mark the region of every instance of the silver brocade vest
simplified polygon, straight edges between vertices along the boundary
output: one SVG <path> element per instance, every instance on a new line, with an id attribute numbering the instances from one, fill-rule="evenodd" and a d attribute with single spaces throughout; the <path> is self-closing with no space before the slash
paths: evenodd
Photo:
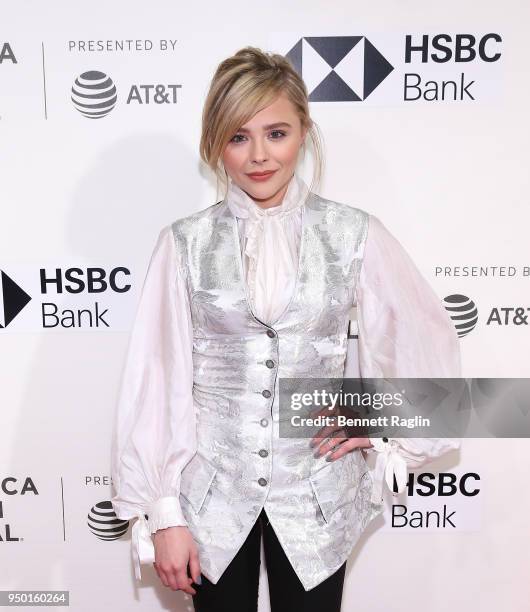
<path id="1" fill-rule="evenodd" d="M 280 377 L 333 378 L 343 377 L 347 346 L 347 329 L 367 234 L 368 220 L 367 212 L 310 193 L 303 210 L 301 242 L 296 286 L 289 305 L 272 327 L 262 322 L 252 313 L 243 272 L 237 223 L 225 200 L 172 224 L 176 247 L 187 280 L 194 332 L 193 347 L 194 386 L 193 394 L 197 423 L 197 452 L 181 473 L 180 500 L 183 514 L 198 546 L 202 573 L 215 584 L 241 547 L 262 509 L 266 512 L 285 553 L 307 591 L 335 572 L 347 559 L 367 523 L 382 511 L 382 506 L 369 502 L 374 480 L 360 451 L 350 452 L 336 461 L 327 462 L 324 457 L 316 458 L 307 438 L 279 438 L 278 381 Z"/>

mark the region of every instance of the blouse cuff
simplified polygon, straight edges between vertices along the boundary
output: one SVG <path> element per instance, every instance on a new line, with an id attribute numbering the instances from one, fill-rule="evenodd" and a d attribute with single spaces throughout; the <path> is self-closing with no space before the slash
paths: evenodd
<path id="1" fill-rule="evenodd" d="M 141 564 L 153 563 L 155 560 L 155 552 L 151 534 L 158 530 L 172 526 L 188 526 L 183 516 L 178 498 L 174 497 L 163 497 L 152 503 L 149 508 L 147 520 L 143 511 L 137 511 L 137 519 L 132 528 L 131 548 L 136 579 L 141 581 Z"/>
<path id="2" fill-rule="evenodd" d="M 399 443 L 391 438 L 369 438 L 373 446 L 362 450 L 377 452 L 377 456 L 374 471 L 374 483 L 372 491 L 371 501 L 376 504 L 382 503 L 383 499 L 383 481 L 386 481 L 388 487 L 394 496 L 400 493 L 405 489 L 407 482 L 407 463 L 398 451 Z M 395 474 L 397 485 L 397 494 L 393 489 L 393 478 Z"/>
<path id="3" fill-rule="evenodd" d="M 173 526 L 186 526 L 188 525 L 183 515 L 178 497 L 168 497 L 160 498 L 151 504 L 147 512 L 149 529 L 150 533 L 154 533 L 160 529 L 164 529 Z"/>

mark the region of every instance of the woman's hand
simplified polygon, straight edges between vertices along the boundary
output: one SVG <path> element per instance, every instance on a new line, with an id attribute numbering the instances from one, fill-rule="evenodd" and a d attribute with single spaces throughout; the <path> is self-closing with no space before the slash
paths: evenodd
<path id="1" fill-rule="evenodd" d="M 184 526 L 178 526 L 159 530 L 155 532 L 154 537 L 155 559 L 154 566 L 160 579 L 164 585 L 176 590 L 182 590 L 191 595 L 195 595 L 196 591 L 191 587 L 192 582 L 199 583 L 201 573 L 197 546 L 188 528 Z M 191 579 L 187 573 L 188 561 L 190 569 Z"/>
<path id="2" fill-rule="evenodd" d="M 336 434 L 340 432 L 346 433 L 344 429 L 335 425 L 329 425 L 320 429 L 317 435 L 311 439 L 310 446 L 313 447 L 319 446 L 315 453 L 315 457 L 319 457 L 332 450 L 326 461 L 333 461 L 358 448 L 371 448 L 373 445 L 368 437 L 361 437 L 341 436 Z M 336 415 L 340 412 L 336 410 L 328 413 L 328 416 Z M 323 414 L 323 411 L 318 414 Z"/>
<path id="3" fill-rule="evenodd" d="M 357 437 L 355 438 L 335 436 L 326 438 L 322 444 L 320 444 L 323 438 L 315 436 L 311 442 L 311 446 L 320 445 L 315 454 L 315 456 L 319 457 L 330 451 L 332 451 L 327 458 L 328 461 L 332 461 L 337 459 L 357 448 L 371 448 L 373 445 L 368 437 Z"/>

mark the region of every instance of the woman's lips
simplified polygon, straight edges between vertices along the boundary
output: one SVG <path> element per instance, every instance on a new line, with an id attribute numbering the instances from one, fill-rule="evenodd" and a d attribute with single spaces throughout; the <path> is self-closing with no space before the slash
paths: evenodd
<path id="1" fill-rule="evenodd" d="M 255 181 L 265 181 L 269 179 L 276 171 L 272 171 L 265 173 L 247 174 L 248 177 Z"/>

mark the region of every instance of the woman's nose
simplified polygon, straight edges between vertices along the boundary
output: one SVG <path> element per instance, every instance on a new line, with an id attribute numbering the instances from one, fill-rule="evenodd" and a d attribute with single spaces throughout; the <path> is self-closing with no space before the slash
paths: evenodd
<path id="1" fill-rule="evenodd" d="M 265 143 L 258 139 L 258 140 L 254 141 L 251 152 L 251 160 L 257 162 L 262 163 L 268 159 L 268 155 L 267 148 Z"/>

